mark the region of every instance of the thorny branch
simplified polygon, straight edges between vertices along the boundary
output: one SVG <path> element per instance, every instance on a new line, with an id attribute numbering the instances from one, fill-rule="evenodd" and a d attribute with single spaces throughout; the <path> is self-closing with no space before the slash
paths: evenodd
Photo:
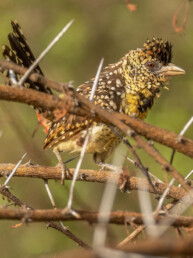
<path id="1" fill-rule="evenodd" d="M 149 145 L 141 138 L 139 136 L 132 132 L 130 128 L 134 129 L 138 133 L 146 137 L 157 141 L 183 153 L 193 158 L 193 141 L 182 137 L 179 140 L 179 136 L 171 132 L 169 132 L 163 129 L 159 129 L 159 130 L 155 127 L 147 124 L 139 119 L 135 119 L 125 115 L 113 112 L 109 116 L 109 112 L 102 109 L 80 95 L 72 89 L 70 88 L 71 93 L 75 96 L 79 103 L 79 105 L 73 100 L 72 99 L 72 94 L 69 98 L 69 94 L 64 94 L 64 89 L 63 91 L 64 101 L 58 97 L 59 106 L 55 102 L 53 106 L 61 111 L 62 107 L 63 109 L 62 115 L 67 112 L 74 111 L 72 112 L 77 112 L 77 109 L 85 112 L 85 116 L 93 116 L 100 121 L 112 124 L 123 131 L 127 135 L 132 136 L 150 155 L 154 157 L 156 161 L 160 163 L 165 171 L 170 172 L 179 183 L 183 185 L 186 190 L 189 190 L 189 188 L 185 183 L 184 179 L 179 172 L 178 172 L 160 155 Z M 11 94 L 11 90 L 13 89 L 15 94 L 18 90 L 20 98 L 24 96 L 24 91 L 28 91 L 28 89 L 22 89 L 7 87 L 0 84 L 0 94 L 2 92 L 0 98 L 10 100 L 10 94 L 12 98 L 14 94 Z M 10 64 L 9 62 L 1 61 L 0 66 L 3 71 L 5 65 L 8 70 Z M 56 83 L 56 88 L 61 91 L 61 88 L 66 89 L 66 92 L 70 90 L 68 88 L 61 84 Z M 43 94 L 47 104 L 48 101 L 47 96 L 54 98 L 58 98 L 49 95 L 41 93 L 41 103 L 42 105 Z M 31 95 L 35 94 L 35 90 L 30 90 L 30 95 L 29 92 L 25 101 L 30 99 Z M 11 69 L 18 69 L 17 73 L 18 72 L 24 72 L 25 69 L 21 71 L 17 67 L 11 63 Z M 42 76 L 38 75 L 39 78 L 46 79 Z M 51 87 L 54 83 L 52 80 L 50 84 Z M 6 99 L 5 92 L 9 95 Z M 18 98 L 16 97 L 11 99 L 14 100 Z M 30 104 L 34 105 L 34 101 Z M 170 139 L 172 134 L 172 140 Z M 49 88 L 49 82 L 48 85 L 46 84 Z M 30 79 L 33 74 L 31 74 Z"/>
<path id="2" fill-rule="evenodd" d="M 90 247 L 75 235 L 67 228 L 69 227 L 63 227 L 60 225 L 50 220 L 45 220 L 48 228 L 49 227 L 56 229 L 68 237 L 75 242 L 80 246 L 86 249 L 90 249 Z M 0 186 L 0 193 L 10 201 L 11 201 L 17 206 L 22 207 L 26 207 L 24 208 L 30 215 L 30 212 L 33 212 L 33 208 L 23 202 L 10 192 L 7 188 L 8 187 Z M 29 221 L 29 218 L 25 216 L 22 218 L 24 223 Z"/>
<path id="3" fill-rule="evenodd" d="M 138 135 L 134 135 L 133 137 L 136 141 L 140 147 L 141 147 L 150 155 L 162 166 L 163 170 L 164 170 L 172 175 L 176 180 L 182 184 L 184 188 L 188 191 L 190 190 L 190 188 L 186 183 L 186 182 L 181 174 L 175 169 L 174 168 L 154 147 L 149 144 L 143 139 Z"/>
<path id="4" fill-rule="evenodd" d="M 79 217 L 74 216 L 70 213 L 64 213 L 62 209 L 27 209 L 25 207 L 17 209 L 0 208 L 0 220 L 6 219 L 13 220 L 21 220 L 25 219 L 26 222 L 39 222 L 52 220 L 53 221 L 86 221 L 90 223 L 97 223 L 99 212 L 93 211 L 79 210 L 75 210 Z M 125 223 L 129 225 L 133 223 L 137 225 L 144 225 L 143 219 L 143 215 L 141 213 L 121 211 L 113 211 L 109 213 L 100 213 L 100 216 L 104 217 L 104 218 L 109 216 L 109 223 L 119 225 L 124 225 Z M 173 222 L 172 225 L 174 227 L 184 227 L 189 228 L 193 227 L 193 218 L 186 216 L 179 216 L 169 215 L 163 214 L 165 215 L 158 215 L 154 217 L 157 223 L 166 217 L 171 218 Z"/>
<path id="5" fill-rule="evenodd" d="M 50 50 L 59 40 L 68 29 L 70 27 L 74 20 L 72 20 L 64 27 L 63 28 L 60 32 L 50 43 L 42 53 L 41 51 L 41 53 L 36 59 L 33 63 L 28 69 L 28 70 L 22 77 L 18 83 L 20 85 L 21 85 L 25 82 L 29 75 L 35 68 L 45 56 Z"/>
<path id="6" fill-rule="evenodd" d="M 48 111 L 51 111 L 58 115 L 61 111 L 64 116 L 64 112 L 70 112 L 89 117 L 93 117 L 97 120 L 113 125 L 122 130 L 125 134 L 130 135 L 132 134 L 131 128 L 132 129 L 139 134 L 147 138 L 167 146 L 192 158 L 193 158 L 193 141 L 185 137 L 179 137 L 179 135 L 164 129 L 159 128 L 155 126 L 149 124 L 139 119 L 129 117 L 129 116 L 115 112 L 109 112 L 95 105 L 87 99 L 82 96 L 75 91 L 71 88 L 67 87 L 67 84 L 63 84 L 52 81 L 40 75 L 41 74 L 34 73 L 29 76 L 29 79 L 35 82 L 41 83 L 49 87 L 59 91 L 63 93 L 63 97 L 62 99 L 56 96 L 52 96 L 48 94 L 37 92 L 33 90 L 29 89 L 21 89 L 9 87 L 5 85 L 0 84 L 0 99 L 3 100 L 20 102 L 42 108 Z M 4 61 L 0 61 L 0 70 L 2 71 L 10 69 L 22 74 L 26 72 L 26 69 L 10 62 Z M 74 96 L 78 100 L 78 104 L 74 100 Z"/>
<path id="7" fill-rule="evenodd" d="M 80 95 L 67 84 L 58 83 L 50 80 L 36 73 L 33 73 L 28 76 L 30 80 L 43 84 L 62 93 L 62 97 L 59 97 L 39 92 L 29 89 L 13 87 L 9 87 L 5 85 L 0 85 L 0 99 L 10 101 L 20 102 L 38 107 L 53 114 L 53 118 L 57 119 L 69 112 L 88 117 L 93 117 L 95 120 L 104 122 L 109 125 L 114 126 L 122 130 L 125 134 L 130 136 L 136 141 L 137 145 L 143 148 L 147 152 L 161 165 L 163 169 L 171 174 L 175 179 L 181 183 L 186 190 L 190 189 L 183 177 L 168 163 L 156 149 L 144 140 L 138 134 L 169 147 L 186 155 L 193 158 L 193 141 L 174 133 L 148 124 L 143 121 L 121 114 L 114 112 L 109 112 L 95 105 Z M 75 217 L 71 214 L 65 214 L 58 209 L 52 210 L 34 210 L 23 203 L 6 189 L 0 186 L 0 193 L 7 197 L 7 198 L 23 208 L 18 210 L 0 209 L 0 218 L 19 219 L 23 219 L 26 221 L 49 221 L 47 225 L 62 232 L 83 247 L 88 249 L 89 247 L 66 228 L 53 222 L 48 218 L 59 220 L 74 220 L 78 219 L 87 221 L 93 223 L 97 221 L 98 212 L 76 211 L 80 214 L 80 218 Z M 28 177 L 35 177 L 45 179 L 61 179 L 61 171 L 59 167 L 48 167 L 27 165 L 21 165 L 13 176 Z M 124 190 L 138 190 L 147 191 L 154 193 L 153 187 L 149 185 L 147 180 L 140 178 L 128 176 L 115 172 L 110 176 L 118 179 L 118 185 L 122 186 L 124 182 Z M 80 170 L 78 174 L 78 181 L 106 183 L 109 177 L 109 172 L 105 171 Z M 142 214 L 123 212 L 110 212 L 110 223 L 124 224 L 125 220 L 131 221 L 137 225 L 144 225 L 143 221 Z M 155 221 L 159 222 L 164 216 L 171 217 L 173 227 L 187 227 L 191 228 L 193 225 L 193 220 L 191 217 L 164 215 L 154 214 Z M 186 202 L 187 192 L 179 187 L 171 186 L 166 197 L 182 202 Z M 11 69 L 17 73 L 25 74 L 27 69 L 6 61 L 0 61 L 0 71 Z M 10 164 L 0 164 L 0 176 L 8 176 L 16 165 Z M 153 184 L 156 188 L 157 194 L 162 195 L 167 188 L 168 190 L 168 185 L 154 180 Z M 123 251 L 130 252 L 139 252 L 149 245 L 150 240 L 147 240 L 147 245 L 140 249 L 140 245 L 144 243 L 137 243 L 139 250 L 134 247 L 128 247 Z M 166 254 L 174 251 L 180 253 L 180 249 L 168 249 L 164 246 Z M 71 180 L 75 171 L 71 168 L 70 173 L 66 179 Z M 154 254 L 155 249 L 148 248 L 147 253 Z M 181 250 L 186 250 L 187 246 L 183 246 Z M 158 242 L 160 246 L 165 243 Z M 189 199 L 189 204 L 193 202 Z M 187 251 L 192 252 L 191 248 Z"/>
<path id="8" fill-rule="evenodd" d="M 120 173 L 114 172 L 110 174 L 109 171 L 103 171 L 105 170 L 99 171 L 86 169 L 80 169 L 78 176 L 77 181 L 96 182 L 101 183 L 106 183 L 111 176 L 112 181 L 116 181 L 116 178 L 120 178 L 119 180 L 119 186 L 124 182 L 125 186 L 124 189 L 129 191 L 134 190 L 138 190 L 149 191 L 150 193 L 154 193 L 154 189 L 151 187 L 146 179 L 130 176 L 124 177 L 124 174 L 120 177 Z M 60 167 L 50 167 L 35 165 L 20 165 L 13 177 L 22 177 L 39 178 L 49 180 L 49 179 L 56 180 L 61 180 L 61 171 Z M 177 187 L 173 185 L 168 192 L 167 197 L 176 200 L 181 200 L 186 195 L 186 191 L 182 188 Z M 9 175 L 15 166 L 15 164 L 0 164 L 0 177 L 7 176 Z M 165 190 L 169 185 L 159 182 L 153 181 L 157 191 L 155 194 L 162 195 Z M 66 178 L 66 180 L 71 180 L 73 176 L 74 171 L 71 167 L 69 175 Z M 112 179 L 115 178 L 115 180 Z"/>
<path id="9" fill-rule="evenodd" d="M 89 135 L 87 130 L 87 132 L 86 137 L 85 137 L 80 154 L 79 160 L 78 160 L 75 171 L 74 172 L 70 189 L 69 193 L 69 197 L 67 207 L 68 210 L 71 210 L 72 206 L 72 204 L 74 193 L 75 182 L 76 182 L 81 165 L 85 154 L 87 145 L 89 140 Z M 92 86 L 91 93 L 89 99 L 89 101 L 93 101 L 93 98 L 98 84 L 99 76 L 100 75 L 104 60 L 105 59 L 102 59 L 98 67 L 96 75 Z"/>
<path id="10" fill-rule="evenodd" d="M 192 237 L 188 237 L 176 239 L 174 240 L 170 238 L 164 237 L 162 240 L 158 239 L 149 239 L 142 241 L 138 241 L 135 245 L 131 244 L 120 248 L 120 250 L 125 251 L 123 252 L 136 253 L 145 255 L 160 255 L 158 256 L 165 255 L 172 255 L 172 256 L 176 255 L 175 257 L 179 255 L 192 255 L 193 253 L 193 242 Z"/>

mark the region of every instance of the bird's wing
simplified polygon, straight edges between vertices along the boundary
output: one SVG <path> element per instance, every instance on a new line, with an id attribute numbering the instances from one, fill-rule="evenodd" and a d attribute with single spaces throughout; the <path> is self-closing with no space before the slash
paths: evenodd
<path id="1" fill-rule="evenodd" d="M 53 148 L 57 143 L 62 141 L 66 141 L 73 138 L 75 136 L 76 136 L 82 131 L 90 127 L 93 123 L 93 119 L 89 119 L 85 117 L 79 116 L 72 114 L 68 114 L 62 118 L 58 121 L 53 123 L 49 131 L 44 143 L 44 149 L 47 149 L 51 147 Z"/>
<path id="2" fill-rule="evenodd" d="M 93 119 L 89 118 L 71 114 L 67 114 L 66 116 L 62 118 L 58 121 L 53 123 L 49 131 L 44 144 L 45 149 L 53 147 L 62 141 L 66 141 L 76 136 L 83 130 L 87 129 L 92 125 L 98 123 Z M 102 72 L 100 76 L 98 84 L 93 100 L 94 104 L 99 106 L 110 111 L 115 110 L 113 111 L 118 111 L 120 104 L 121 100 L 121 96 L 119 93 L 118 96 L 116 90 L 110 90 L 108 86 L 103 82 L 106 82 L 105 72 Z M 94 78 L 89 81 L 81 85 L 77 88 L 77 92 L 83 96 L 88 99 L 90 96 L 92 89 Z"/>

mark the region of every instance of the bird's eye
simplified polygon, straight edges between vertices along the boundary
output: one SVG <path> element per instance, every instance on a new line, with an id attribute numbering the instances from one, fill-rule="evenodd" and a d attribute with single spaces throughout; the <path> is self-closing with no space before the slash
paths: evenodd
<path id="1" fill-rule="evenodd" d="M 155 67 L 155 63 L 153 62 L 148 62 L 147 66 L 149 69 L 153 69 Z"/>

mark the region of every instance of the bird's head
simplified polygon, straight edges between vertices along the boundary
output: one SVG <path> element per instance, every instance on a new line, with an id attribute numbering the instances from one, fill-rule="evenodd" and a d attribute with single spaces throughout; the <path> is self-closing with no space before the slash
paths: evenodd
<path id="1" fill-rule="evenodd" d="M 122 64 L 123 73 L 125 80 L 128 102 L 136 96 L 137 96 L 138 107 L 139 113 L 145 111 L 153 105 L 153 102 L 156 97 L 159 97 L 160 88 L 168 84 L 169 78 L 172 76 L 185 74 L 185 71 L 181 68 L 171 63 L 172 55 L 172 46 L 171 44 L 160 39 L 153 38 L 151 41 L 147 40 L 143 47 L 135 50 L 130 51 L 123 59 Z M 136 115 L 136 111 L 132 114 Z M 132 112 L 130 110 L 130 115 Z"/>

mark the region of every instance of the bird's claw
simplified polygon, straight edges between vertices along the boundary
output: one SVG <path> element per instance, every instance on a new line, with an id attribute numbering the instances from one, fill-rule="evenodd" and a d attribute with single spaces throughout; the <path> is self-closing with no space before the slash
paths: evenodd
<path id="1" fill-rule="evenodd" d="M 62 172 L 61 177 L 61 183 L 63 186 L 64 182 L 64 181 L 67 177 L 68 179 L 70 175 L 70 171 L 69 170 L 63 162 L 58 164 L 61 168 Z"/>

